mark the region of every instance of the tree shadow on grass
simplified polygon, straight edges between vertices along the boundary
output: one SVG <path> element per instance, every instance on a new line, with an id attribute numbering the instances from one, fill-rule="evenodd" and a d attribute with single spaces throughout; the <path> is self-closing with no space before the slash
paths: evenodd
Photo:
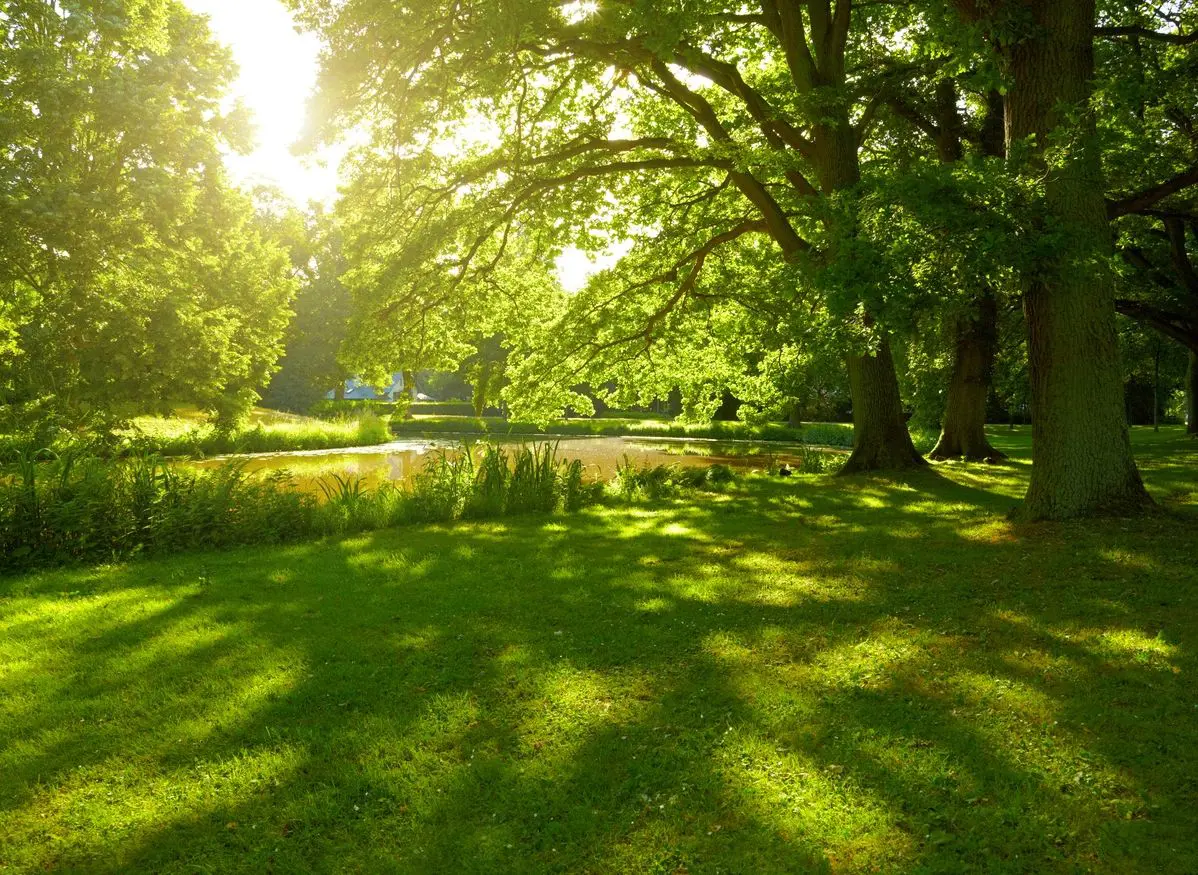
<path id="1" fill-rule="evenodd" d="M 1198 853 L 1190 815 L 1195 798 L 1196 584 L 1187 554 L 1194 527 L 1171 518 L 1070 525 L 1009 526 L 998 515 L 1010 499 L 929 473 L 910 480 L 760 482 L 727 496 L 555 518 L 390 531 L 299 547 L 184 557 L 95 574 L 82 595 L 56 599 L 55 589 L 79 589 L 79 575 L 45 575 L 21 586 L 38 592 L 5 627 L 29 645 L 2 681 L 15 696 L 0 725 L 7 757 L 0 807 L 18 863 L 123 871 L 862 871 L 1062 870 L 1193 871 Z"/>

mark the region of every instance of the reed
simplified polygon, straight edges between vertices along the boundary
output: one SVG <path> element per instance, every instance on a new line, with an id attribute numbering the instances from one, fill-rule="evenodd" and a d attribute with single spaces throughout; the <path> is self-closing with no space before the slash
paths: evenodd
<path id="1" fill-rule="evenodd" d="M 145 553 L 171 553 L 193 548 L 273 543 L 422 522 L 444 522 L 465 518 L 574 511 L 601 498 L 602 485 L 586 483 L 580 461 L 559 459 L 556 444 L 533 444 L 510 452 L 488 444 L 454 456 L 443 452 L 431 458 L 409 488 L 386 484 L 371 488 L 361 478 L 334 474 L 320 480 L 320 497 L 302 493 L 285 471 L 263 479 L 249 477 L 243 462 L 231 461 L 214 469 L 186 470 L 157 455 L 136 455 L 114 461 L 68 453 L 46 457 L 23 453 L 7 478 L 0 479 L 0 572 L 88 561 L 114 561 Z"/>

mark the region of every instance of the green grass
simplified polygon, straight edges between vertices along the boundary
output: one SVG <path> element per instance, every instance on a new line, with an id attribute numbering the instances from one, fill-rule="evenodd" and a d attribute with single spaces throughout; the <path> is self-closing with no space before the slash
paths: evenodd
<path id="1" fill-rule="evenodd" d="M 220 432 L 212 426 L 190 417 L 137 417 L 126 436 L 121 450 L 170 456 L 206 456 L 234 453 L 252 453 L 323 449 L 381 444 L 394 439 L 385 419 L 369 414 L 348 419 L 325 420 L 259 409 L 247 425 L 230 433 Z"/>
<path id="2" fill-rule="evenodd" d="M 494 436 L 517 435 L 616 436 L 678 437 L 797 442 L 845 447 L 852 445 L 852 425 L 848 423 L 812 423 L 796 429 L 779 423 L 753 424 L 736 421 L 717 421 L 685 424 L 661 419 L 603 417 L 568 420 L 544 424 L 509 421 L 498 417 L 416 416 L 411 419 L 392 423 L 393 430 L 399 434 L 489 434 Z"/>
<path id="3" fill-rule="evenodd" d="M 545 872 L 1053 872 L 1186 873 L 1198 872 L 1198 581 L 1193 548 L 1198 530 L 1198 443 L 1173 430 L 1133 434 L 1147 483 L 1168 510 L 1146 518 L 1063 524 L 1011 524 L 1003 516 L 1026 485 L 1027 433 L 999 430 L 992 437 L 1017 460 L 1008 466 L 950 464 L 903 478 L 754 478 L 719 495 L 549 517 L 399 529 L 281 548 L 236 550 L 0 581 L 0 869 L 125 872 L 264 871 Z"/>
<path id="4" fill-rule="evenodd" d="M 64 431 L 51 438 L 12 434 L 0 434 L 0 465 L 10 464 L 32 453 L 37 456 L 72 453 L 110 457 L 137 454 L 201 457 L 223 454 L 296 451 L 372 445 L 388 442 L 394 438 L 386 420 L 369 413 L 336 420 L 318 419 L 259 408 L 254 410 L 247 424 L 231 432 L 218 431 L 196 410 L 183 410 L 171 416 L 146 415 L 133 417 L 128 428 L 100 443 L 92 436 L 81 436 Z"/>

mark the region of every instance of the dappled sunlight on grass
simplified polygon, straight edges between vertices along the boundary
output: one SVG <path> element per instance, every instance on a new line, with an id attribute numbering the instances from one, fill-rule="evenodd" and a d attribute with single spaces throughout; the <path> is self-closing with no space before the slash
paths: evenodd
<path id="1" fill-rule="evenodd" d="M 14 867 L 135 871 L 808 871 L 1198 871 L 1193 775 L 1198 774 L 1198 575 L 1193 566 L 1194 522 L 1186 508 L 1142 519 L 1026 526 L 1004 520 L 1027 475 L 1020 465 L 948 465 L 900 478 L 750 477 L 717 496 L 486 523 L 405 528 L 282 548 L 207 553 L 95 570 L 47 573 L 0 582 L 0 860 Z M 1165 458 L 1145 465 L 1149 488 L 1184 483 L 1181 467 Z"/>

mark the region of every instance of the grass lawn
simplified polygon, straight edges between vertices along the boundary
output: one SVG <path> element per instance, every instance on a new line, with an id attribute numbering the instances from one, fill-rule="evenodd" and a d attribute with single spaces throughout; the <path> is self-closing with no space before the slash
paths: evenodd
<path id="1" fill-rule="evenodd" d="M 595 508 L 573 516 L 399 529 L 290 547 L 189 554 L 165 560 L 0 580 L 0 871 L 211 872 L 1043 872 L 1198 873 L 1198 443 L 1173 429 L 1134 434 L 1148 484 L 1168 510 L 1147 518 L 1071 524 L 1009 524 L 1003 514 L 1026 485 L 1026 459 L 1002 467 L 947 465 L 901 479 L 753 478 L 724 494 L 644 506 Z M 995 429 L 996 444 L 1023 454 L 1028 436 Z"/>

